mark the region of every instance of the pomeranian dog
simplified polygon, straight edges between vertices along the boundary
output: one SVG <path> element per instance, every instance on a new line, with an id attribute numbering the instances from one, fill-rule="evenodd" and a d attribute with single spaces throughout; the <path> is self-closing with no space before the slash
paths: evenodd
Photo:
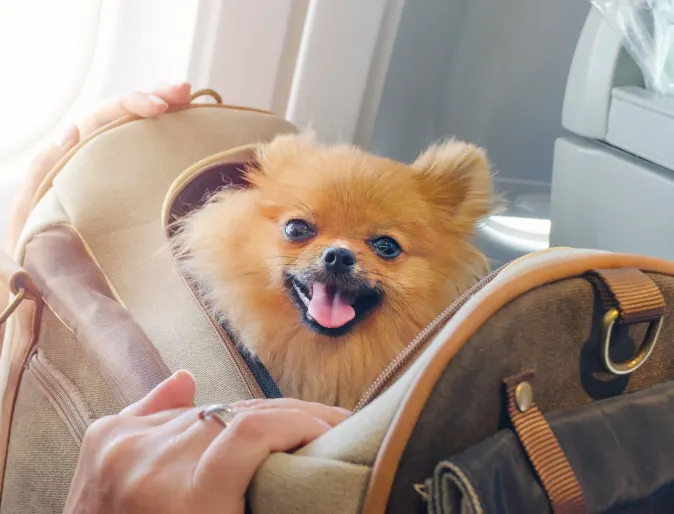
<path id="1" fill-rule="evenodd" d="M 197 285 L 213 315 L 235 333 L 238 343 L 260 360 L 285 396 L 352 409 L 373 380 L 412 339 L 447 306 L 487 271 L 486 258 L 470 243 L 478 222 L 491 213 L 494 205 L 490 167 L 484 152 L 472 145 L 454 140 L 427 148 L 411 166 L 372 155 L 351 146 L 321 146 L 310 132 L 297 135 L 283 135 L 262 146 L 245 174 L 250 187 L 226 189 L 216 192 L 206 205 L 183 220 L 176 240 L 183 269 Z"/>

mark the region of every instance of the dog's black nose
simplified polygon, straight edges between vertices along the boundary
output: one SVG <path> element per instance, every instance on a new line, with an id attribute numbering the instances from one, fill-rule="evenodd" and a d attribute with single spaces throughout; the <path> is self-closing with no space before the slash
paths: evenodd
<path id="1" fill-rule="evenodd" d="M 322 256 L 322 261 L 326 270 L 326 271 L 338 274 L 345 274 L 351 272 L 356 262 L 356 257 L 350 250 L 340 247 L 330 247 L 325 250 Z"/>

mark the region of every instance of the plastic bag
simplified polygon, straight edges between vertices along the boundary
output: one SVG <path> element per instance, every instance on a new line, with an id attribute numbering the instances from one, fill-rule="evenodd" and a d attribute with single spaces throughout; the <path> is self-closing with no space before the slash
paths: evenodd
<path id="1" fill-rule="evenodd" d="M 667 95 L 674 96 L 674 0 L 590 0 L 591 4 L 600 11 L 611 27 L 623 36 L 623 45 L 642 71 L 646 88 Z"/>

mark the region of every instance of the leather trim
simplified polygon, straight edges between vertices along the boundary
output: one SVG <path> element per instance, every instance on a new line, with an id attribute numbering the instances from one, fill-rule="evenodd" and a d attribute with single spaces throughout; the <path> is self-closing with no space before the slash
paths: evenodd
<path id="1" fill-rule="evenodd" d="M 51 187 L 55 178 L 75 154 L 86 144 L 98 136 L 115 128 L 134 121 L 146 119 L 135 115 L 128 115 L 106 125 L 93 132 L 68 151 L 50 171 L 43 180 L 33 198 L 31 203 L 30 210 L 32 211 L 41 199 Z M 168 109 L 165 114 L 177 112 L 188 109 L 205 108 L 228 109 L 255 112 L 274 116 L 272 112 L 253 108 L 220 104 L 184 104 L 186 105 L 173 106 Z"/>
<path id="2" fill-rule="evenodd" d="M 213 167 L 233 163 L 250 162 L 254 156 L 255 152 L 259 145 L 257 144 L 250 144 L 232 148 L 226 151 L 220 152 L 205 158 L 195 163 L 179 175 L 170 186 L 165 198 L 162 208 L 162 221 L 164 229 L 168 232 L 171 217 L 175 208 L 175 203 L 182 191 L 193 181 L 200 176 L 209 171 Z"/>
<path id="3" fill-rule="evenodd" d="M 422 410 L 437 381 L 449 362 L 466 342 L 497 310 L 520 295 L 536 287 L 562 279 L 580 276 L 591 270 L 627 267 L 634 267 L 643 271 L 661 273 L 674 276 L 674 262 L 661 259 L 637 255 L 585 251 L 569 252 L 560 251 L 549 254 L 550 259 L 527 259 L 528 270 L 525 266 L 514 266 L 498 276 L 492 283 L 467 303 L 437 336 L 446 338 L 440 346 L 431 345 L 432 354 L 427 356 L 425 367 L 419 371 L 405 397 L 385 436 L 374 463 L 362 510 L 364 514 L 384 513 L 401 456 Z"/>

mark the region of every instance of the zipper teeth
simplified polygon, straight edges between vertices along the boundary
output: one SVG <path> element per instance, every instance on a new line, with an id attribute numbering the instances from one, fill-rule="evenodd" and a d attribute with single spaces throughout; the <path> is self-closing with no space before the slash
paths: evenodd
<path id="1" fill-rule="evenodd" d="M 359 411 L 372 401 L 384 388 L 413 358 L 417 354 L 423 350 L 430 341 L 430 337 L 445 323 L 475 294 L 489 283 L 505 268 L 511 263 L 506 263 L 490 273 L 461 295 L 444 310 L 419 333 L 378 376 L 355 407 L 354 412 Z"/>
<path id="2" fill-rule="evenodd" d="M 30 361 L 29 367 L 36 379 L 40 382 L 43 387 L 54 399 L 63 410 L 65 416 L 77 434 L 81 442 L 88 427 L 88 422 L 82 415 L 77 407 L 67 392 L 59 382 L 39 360 L 36 353 Z"/>

